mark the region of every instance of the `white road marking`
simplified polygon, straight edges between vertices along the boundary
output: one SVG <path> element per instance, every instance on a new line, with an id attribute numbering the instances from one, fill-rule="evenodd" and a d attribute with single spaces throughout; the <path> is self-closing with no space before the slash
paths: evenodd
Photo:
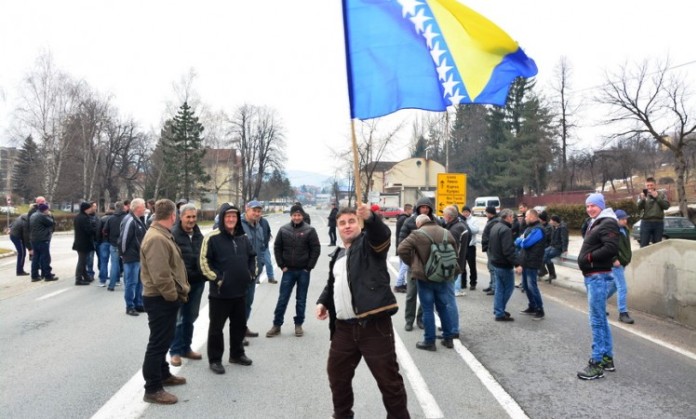
<path id="1" fill-rule="evenodd" d="M 426 418 L 444 418 L 444 415 L 434 397 L 430 391 L 427 384 L 423 378 L 413 360 L 396 330 L 394 328 L 395 348 L 399 363 L 405 374 L 417 398 Z"/>
<path id="2" fill-rule="evenodd" d="M 112 418 L 116 419 L 131 418 L 136 418 L 141 416 L 149 405 L 142 400 L 144 393 L 144 385 L 145 383 L 141 368 L 136 374 L 112 396 L 92 417 L 92 419 L 101 419 Z M 194 328 L 194 334 L 192 340 L 192 349 L 199 350 L 207 340 L 207 335 L 209 320 L 208 315 L 202 315 L 196 320 Z M 174 367 L 170 365 L 170 370 L 175 376 L 182 367 Z M 204 313 L 208 311 L 208 303 L 199 312 Z"/>
<path id="3" fill-rule="evenodd" d="M 609 322 L 612 326 L 633 334 L 639 337 L 678 353 L 693 360 L 696 360 L 696 353 L 689 351 L 657 338 L 653 337 L 614 320 L 609 320 Z M 558 298 L 545 294 L 544 297 L 549 299 L 566 307 L 587 315 L 587 311 L 567 304 L 562 300 Z"/>
<path id="4" fill-rule="evenodd" d="M 70 290 L 74 288 L 68 287 L 45 295 L 36 299 L 35 301 L 41 301 L 58 295 Z"/>
<path id="5" fill-rule="evenodd" d="M 455 350 L 467 365 L 508 414 L 512 419 L 529 419 L 517 402 L 503 388 L 490 373 L 462 343 L 459 339 L 454 339 Z M 427 387 L 427 384 L 423 383 L 424 388 L 420 388 L 416 389 L 416 385 L 411 380 L 408 369 L 404 366 L 408 377 L 415 392 L 427 417 L 444 417 L 442 416 L 429 416 L 427 409 L 431 407 L 427 398 L 423 401 L 419 395 L 419 391 L 425 391 L 432 398 Z M 397 333 L 398 343 L 403 349 L 408 357 L 408 361 L 413 363 Z M 396 275 L 399 274 L 390 262 L 387 267 Z M 401 353 L 397 350 L 400 362 L 403 362 Z M 439 318 L 435 315 L 437 326 L 440 326 Z M 433 397 L 433 402 L 439 411 L 439 409 Z M 423 380 L 419 373 L 416 378 Z M 415 368 L 417 373 L 417 368 L 414 363 L 412 368 Z M 419 382 L 417 386 L 422 386 Z M 438 414 L 442 415 L 441 410 Z"/>

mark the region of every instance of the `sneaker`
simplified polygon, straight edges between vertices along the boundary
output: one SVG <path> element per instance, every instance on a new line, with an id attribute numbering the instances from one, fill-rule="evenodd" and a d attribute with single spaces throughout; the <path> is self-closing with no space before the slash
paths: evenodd
<path id="1" fill-rule="evenodd" d="M 543 320 L 545 316 L 544 310 L 543 309 L 539 309 L 541 310 L 536 311 L 532 317 L 532 320 L 537 320 L 535 321 Z"/>
<path id="2" fill-rule="evenodd" d="M 274 337 L 279 335 L 281 331 L 281 327 L 279 326 L 274 325 L 266 334 L 266 337 L 269 338 Z"/>
<path id="3" fill-rule="evenodd" d="M 148 403 L 159 404 L 174 404 L 178 402 L 178 400 L 176 396 L 163 390 L 160 390 L 154 393 L 145 393 L 143 400 Z"/>
<path id="4" fill-rule="evenodd" d="M 628 312 L 624 312 L 619 314 L 619 321 L 625 323 L 630 324 L 634 324 L 634 321 L 630 316 Z"/>
<path id="5" fill-rule="evenodd" d="M 139 316 L 139 313 L 133 308 L 126 310 L 126 314 L 132 316 Z"/>
<path id="6" fill-rule="evenodd" d="M 499 317 L 495 317 L 495 321 L 510 322 L 514 321 L 514 318 L 506 315 L 507 316 Z"/>
<path id="7" fill-rule="evenodd" d="M 240 357 L 230 357 L 229 359 L 229 363 L 233 364 L 237 364 L 245 366 L 249 366 L 252 365 L 253 361 L 245 355 L 241 355 Z"/>
<path id="8" fill-rule="evenodd" d="M 538 311 L 534 308 L 528 307 L 527 309 L 519 311 L 521 312 L 519 313 L 531 315 L 536 313 Z"/>
<path id="9" fill-rule="evenodd" d="M 487 292 L 492 291 L 492 288 L 491 287 L 487 287 L 487 288 L 482 289 L 482 292 Z"/>
<path id="10" fill-rule="evenodd" d="M 304 336 L 303 335 L 303 330 L 301 325 L 295 325 L 295 336 L 300 337 Z"/>
<path id="11" fill-rule="evenodd" d="M 461 291 L 457 291 L 455 294 L 456 297 L 461 297 L 466 296 L 466 293 L 464 291 L 460 290 Z"/>
<path id="12" fill-rule="evenodd" d="M 490 290 L 486 292 L 486 295 L 492 296 L 495 295 L 495 291 L 494 290 Z"/>
<path id="13" fill-rule="evenodd" d="M 441 342 L 443 346 L 447 347 L 445 348 L 453 349 L 453 339 L 451 338 L 443 338 Z"/>
<path id="14" fill-rule="evenodd" d="M 614 365 L 613 358 L 606 355 L 605 354 L 600 362 L 601 367 L 606 371 L 615 372 L 616 370 Z"/>
<path id="15" fill-rule="evenodd" d="M 225 373 L 225 369 L 223 365 L 219 362 L 214 362 L 209 364 L 209 368 L 215 373 L 218 374 L 223 374 Z"/>
<path id="16" fill-rule="evenodd" d="M 121 281 L 117 281 L 115 284 L 115 286 L 121 286 L 122 284 L 122 282 Z"/>
<path id="17" fill-rule="evenodd" d="M 75 283 L 76 286 L 79 286 L 90 285 L 90 282 L 86 280 L 76 280 Z"/>
<path id="18" fill-rule="evenodd" d="M 162 385 L 165 386 L 170 386 L 181 385 L 186 384 L 186 378 L 178 376 L 172 375 L 171 375 L 165 379 L 162 380 Z"/>
<path id="19" fill-rule="evenodd" d="M 592 380 L 602 378 L 604 377 L 604 370 L 602 366 L 601 367 L 601 362 L 595 362 L 590 360 L 585 368 L 577 373 L 577 377 L 584 380 Z"/>
<path id="20" fill-rule="evenodd" d="M 98 285 L 98 287 L 106 287 L 106 282 L 100 282 Z"/>
<path id="21" fill-rule="evenodd" d="M 276 284 L 279 282 L 273 278 L 269 278 L 268 281 L 268 283 L 272 284 Z"/>
<path id="22" fill-rule="evenodd" d="M 416 343 L 416 348 L 424 350 L 432 351 L 436 351 L 437 350 L 436 346 L 434 342 L 429 343 L 425 341 L 420 341 Z"/>
<path id="23" fill-rule="evenodd" d="M 110 291 L 114 291 L 114 288 L 112 287 L 108 287 L 107 290 Z"/>

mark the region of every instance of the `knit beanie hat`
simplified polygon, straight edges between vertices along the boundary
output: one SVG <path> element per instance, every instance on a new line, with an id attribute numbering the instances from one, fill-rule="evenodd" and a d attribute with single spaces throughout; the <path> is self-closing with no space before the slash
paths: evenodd
<path id="1" fill-rule="evenodd" d="M 43 203 L 38 205 L 38 210 L 39 212 L 43 212 L 49 209 L 49 206 L 46 204 Z"/>
<path id="2" fill-rule="evenodd" d="M 293 214 L 297 212 L 304 213 L 302 206 L 296 204 L 291 207 L 290 214 Z"/>
<path id="3" fill-rule="evenodd" d="M 593 193 L 588 196 L 585 203 L 587 205 L 592 204 L 598 207 L 603 210 L 606 208 L 604 197 L 601 193 Z"/>

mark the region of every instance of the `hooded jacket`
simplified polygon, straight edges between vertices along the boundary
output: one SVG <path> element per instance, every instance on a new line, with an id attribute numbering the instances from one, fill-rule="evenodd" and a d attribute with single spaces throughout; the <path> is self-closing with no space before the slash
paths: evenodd
<path id="1" fill-rule="evenodd" d="M 29 218 L 30 234 L 30 242 L 37 242 L 50 241 L 54 230 L 55 221 L 51 215 L 36 210 Z"/>
<path id="2" fill-rule="evenodd" d="M 619 230 L 616 216 L 611 208 L 606 208 L 591 222 L 585 234 L 583 242 L 578 259 L 578 265 L 584 276 L 591 275 L 597 273 L 610 272 L 614 262 L 618 257 Z"/>
<path id="3" fill-rule="evenodd" d="M 550 247 L 558 249 L 563 253 L 568 251 L 569 237 L 568 230 L 567 226 L 565 222 L 561 222 L 558 226 L 553 228 L 550 243 Z"/>
<path id="4" fill-rule="evenodd" d="M 415 204 L 413 214 L 409 218 L 405 220 L 399 232 L 397 248 L 400 243 L 407 237 L 409 236 L 412 231 L 417 229 L 415 219 L 421 214 L 419 210 L 420 207 L 425 206 L 429 209 L 427 213 L 431 220 L 436 221 L 433 212 L 433 208 L 431 202 L 429 198 L 424 197 L 418 200 Z"/>
<path id="5" fill-rule="evenodd" d="M 402 241 L 398 248 L 398 256 L 403 260 L 406 265 L 410 266 L 413 278 L 425 281 L 426 278 L 424 266 L 430 256 L 432 242 L 441 243 L 447 230 L 446 230 L 433 221 L 428 221 L 421 225 L 420 229 L 428 233 L 432 240 L 424 234 L 411 234 Z M 459 241 L 451 234 L 447 234 L 447 241 L 459 252 Z M 455 279 L 460 270 L 458 265 L 451 279 Z"/>
<path id="6" fill-rule="evenodd" d="M 218 214 L 220 226 L 207 234 L 203 240 L 200 255 L 200 266 L 204 276 L 211 281 L 209 292 L 209 298 L 229 299 L 243 297 L 246 293 L 249 285 L 256 276 L 256 252 L 251 242 L 244 232 L 241 221 L 241 214 L 238 208 L 228 203 L 223 203 Z M 224 216 L 227 211 L 235 211 L 239 217 L 232 233 L 225 229 Z"/>

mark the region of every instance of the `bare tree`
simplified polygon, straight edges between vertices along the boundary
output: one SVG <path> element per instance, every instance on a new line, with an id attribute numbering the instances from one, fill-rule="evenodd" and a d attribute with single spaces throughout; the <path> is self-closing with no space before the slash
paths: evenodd
<path id="1" fill-rule="evenodd" d="M 285 159 L 283 152 L 285 146 L 284 129 L 274 109 L 245 104 L 238 107 L 230 121 L 232 126 L 231 133 L 234 141 L 238 147 L 241 155 L 242 191 L 242 200 L 248 201 L 258 196 L 264 177 L 270 174 L 273 169 L 281 169 Z"/>
<path id="2" fill-rule="evenodd" d="M 556 80 L 552 85 L 552 89 L 555 93 L 554 102 L 554 107 L 557 111 L 559 140 L 560 140 L 561 162 L 560 173 L 560 189 L 563 193 L 568 187 L 568 150 L 571 145 L 570 141 L 573 131 L 576 127 L 575 116 L 579 110 L 579 105 L 576 105 L 571 93 L 572 91 L 571 79 L 572 75 L 572 68 L 566 57 L 562 56 L 555 69 Z"/>
<path id="3" fill-rule="evenodd" d="M 621 124 L 623 130 L 613 136 L 620 139 L 636 134 L 648 134 L 655 141 L 671 151 L 674 156 L 678 202 L 682 215 L 687 216 L 687 205 L 685 185 L 687 162 L 684 149 L 696 139 L 692 134 L 696 131 L 695 112 L 686 80 L 684 75 L 672 72 L 668 60 L 663 63 L 651 63 L 647 60 L 630 68 L 626 65 L 622 66 L 617 74 L 607 74 L 607 80 L 598 98 L 599 102 L 608 105 L 612 111 L 605 122 L 611 124 Z"/>
<path id="4" fill-rule="evenodd" d="M 66 135 L 66 122 L 69 115 L 75 114 L 86 91 L 86 85 L 81 82 L 76 82 L 68 75 L 55 67 L 50 53 L 44 53 L 37 58 L 36 66 L 25 78 L 22 86 L 21 103 L 16 112 L 19 120 L 38 140 L 39 146 L 45 159 L 46 173 L 43 185 L 46 197 L 49 201 L 53 200 L 55 191 L 60 178 L 65 154 L 74 136 Z"/>

